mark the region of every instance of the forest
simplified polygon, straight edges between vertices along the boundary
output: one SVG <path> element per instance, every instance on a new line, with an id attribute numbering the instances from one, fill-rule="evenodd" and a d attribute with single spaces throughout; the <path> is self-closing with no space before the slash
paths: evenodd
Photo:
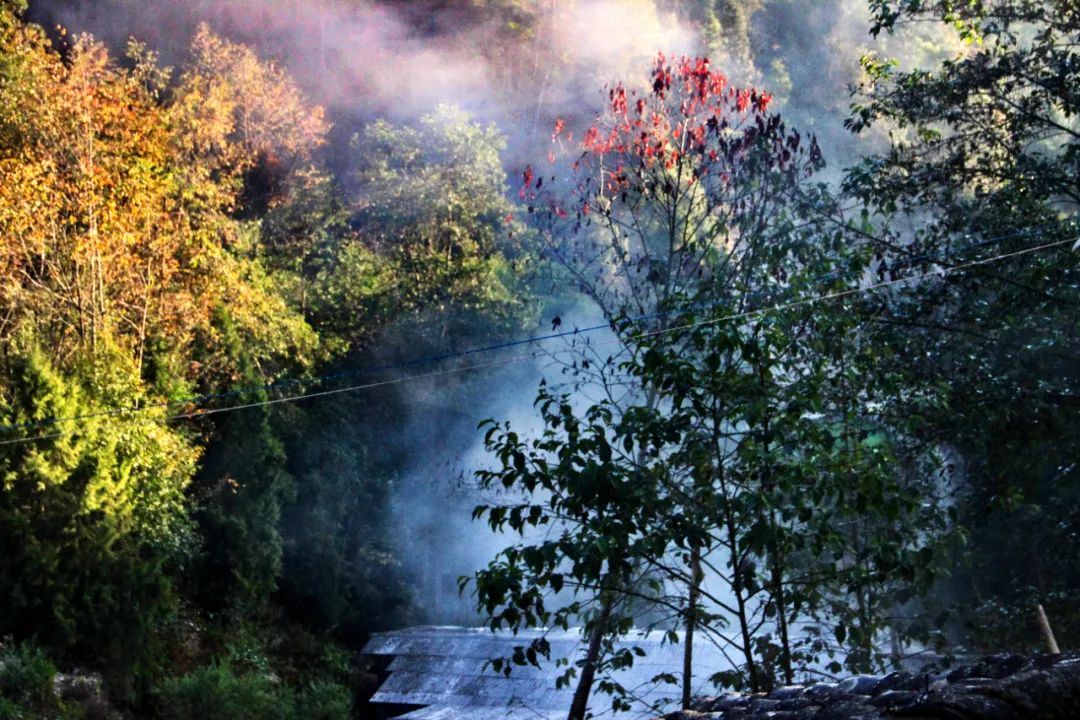
<path id="1" fill-rule="evenodd" d="M 500 672 L 549 663 L 575 691 L 571 720 L 627 703 L 616 676 L 635 656 L 618 643 L 638 626 L 664 630 L 691 663 L 696 642 L 725 647 L 732 668 L 712 678 L 717 688 L 759 692 L 804 679 L 883 671 L 919 655 L 943 664 L 985 653 L 1043 651 L 1035 609 L 1042 606 L 1062 649 L 1080 646 L 1080 7 L 1075 0 L 346 0 L 0 0 L 0 719 L 328 720 L 369 717 L 373 678 L 360 650 L 373 633 L 430 622 L 517 630 L 581 628 L 585 657 L 556 658 L 542 637 L 491 663 Z M 666 681 L 689 697 L 689 672 Z M 59 693 L 59 677 L 84 689 Z"/>

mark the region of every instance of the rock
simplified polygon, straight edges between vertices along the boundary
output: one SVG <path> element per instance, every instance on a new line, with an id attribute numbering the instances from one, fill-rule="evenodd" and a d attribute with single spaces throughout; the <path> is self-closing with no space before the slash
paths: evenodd
<path id="1" fill-rule="evenodd" d="M 738 695 L 726 695 L 715 699 L 710 703 L 703 705 L 701 709 L 708 712 L 721 712 L 749 707 L 751 700 L 750 696 Z"/>
<path id="2" fill-rule="evenodd" d="M 100 675 L 76 670 L 71 673 L 57 673 L 54 678 L 53 690 L 56 697 L 62 701 L 68 703 L 83 704 L 93 700 L 102 700 L 104 696 L 104 684 Z"/>
<path id="3" fill-rule="evenodd" d="M 758 714 L 770 712 L 778 710 L 780 701 L 763 697 L 754 697 L 751 701 L 749 708 L 753 713 Z"/>
<path id="4" fill-rule="evenodd" d="M 884 717 L 878 709 L 860 700 L 843 700 L 822 708 L 817 714 L 813 716 L 813 720 L 882 720 Z"/>
<path id="5" fill-rule="evenodd" d="M 885 676 L 874 688 L 872 695 L 876 695 L 890 691 L 926 691 L 929 686 L 929 675 L 917 675 L 904 671 L 896 671 Z"/>
<path id="6" fill-rule="evenodd" d="M 54 695 L 69 708 L 75 711 L 75 716 L 83 720 L 110 720 L 119 719 L 122 715 L 106 700 L 103 678 L 97 674 L 76 670 L 70 673 L 58 673 L 54 676 L 53 689 Z"/>
<path id="7" fill-rule="evenodd" d="M 979 662 L 958 668 L 947 674 L 946 678 L 951 683 L 970 678 L 985 678 L 1000 679 L 1034 667 L 1033 659 L 1024 656 L 1006 653 L 982 658 Z"/>
<path id="8" fill-rule="evenodd" d="M 868 703 L 877 708 L 885 710 L 894 710 L 901 709 L 914 703 L 920 698 L 920 693 L 915 691 L 907 690 L 887 690 L 872 697 Z"/>
<path id="9" fill-rule="evenodd" d="M 904 709 L 904 714 L 937 718 L 952 718 L 978 720 L 1022 720 L 1033 716 L 1026 714 L 1020 714 L 1008 704 L 1002 701 L 986 697 L 949 690 L 917 702 Z"/>
<path id="10" fill-rule="evenodd" d="M 834 702 L 848 695 L 835 683 L 817 683 L 808 687 L 805 692 L 805 696 L 817 702 L 822 703 Z"/>
<path id="11" fill-rule="evenodd" d="M 883 678 L 872 675 L 857 675 L 843 680 L 839 685 L 840 690 L 850 694 L 868 696 L 872 694 L 875 687 L 881 682 Z"/>
<path id="12" fill-rule="evenodd" d="M 811 708 L 817 709 L 821 707 L 820 703 L 816 703 L 809 699 L 804 697 L 797 697 L 780 700 L 780 705 L 776 706 L 778 711 L 788 711 L 805 710 Z"/>
<path id="13" fill-rule="evenodd" d="M 952 688 L 956 690 L 971 690 L 975 688 L 990 686 L 997 684 L 997 680 L 989 678 L 973 677 L 958 682 L 951 685 Z"/>
<path id="14" fill-rule="evenodd" d="M 783 686 L 773 690 L 768 696 L 770 699 L 783 700 L 799 697 L 804 693 L 805 689 L 803 686 Z"/>
<path id="15" fill-rule="evenodd" d="M 749 708 L 738 708 L 715 714 L 710 716 L 719 720 L 754 720 L 760 716 L 752 713 Z"/>

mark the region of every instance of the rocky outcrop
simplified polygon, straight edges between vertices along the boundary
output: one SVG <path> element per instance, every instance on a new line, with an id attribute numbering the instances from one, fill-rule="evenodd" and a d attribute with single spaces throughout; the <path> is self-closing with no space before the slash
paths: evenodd
<path id="1" fill-rule="evenodd" d="M 85 720 L 113 720 L 120 717 L 119 712 L 109 704 L 106 698 L 103 679 L 99 674 L 76 670 L 70 673 L 56 673 L 53 682 L 53 693 L 70 715 Z"/>
<path id="2" fill-rule="evenodd" d="M 911 720 L 1080 720 L 1080 653 L 1041 656 L 997 655 L 947 672 L 932 674 L 897 672 L 883 676 L 856 676 L 840 682 L 778 688 L 769 694 L 747 695 L 736 694 L 697 699 L 693 710 L 664 715 L 664 720 L 885 720 L 889 718 L 904 718 Z"/>

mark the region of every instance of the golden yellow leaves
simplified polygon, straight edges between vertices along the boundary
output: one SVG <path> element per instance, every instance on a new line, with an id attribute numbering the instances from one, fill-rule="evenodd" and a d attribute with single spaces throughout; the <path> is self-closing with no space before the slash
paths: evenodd
<path id="1" fill-rule="evenodd" d="M 203 24 L 199 28 L 192 44 L 192 62 L 182 77 L 173 112 L 181 142 L 188 152 L 217 158 L 222 169 L 237 175 L 247 170 L 260 158 L 271 157 L 291 169 L 310 159 L 311 152 L 324 142 L 328 127 L 322 107 L 307 107 L 298 89 L 286 73 L 273 64 L 260 61 L 251 49 L 222 39 Z"/>
<path id="2" fill-rule="evenodd" d="M 307 108 L 293 82 L 279 69 L 261 62 L 248 48 L 226 42 L 202 27 L 193 45 L 193 59 L 166 102 L 163 98 L 168 72 L 155 67 L 152 53 L 134 45 L 135 68 L 118 68 L 102 45 L 85 35 L 74 39 L 65 62 L 41 40 L 39 32 L 22 25 L 20 31 L 0 38 L 0 61 L 19 70 L 0 89 L 0 267 L 4 280 L 0 296 L 0 339 L 10 337 L 21 324 L 32 324 L 48 343 L 55 359 L 71 358 L 109 337 L 141 361 L 149 344 L 180 352 L 201 342 L 201 352 L 221 354 L 190 367 L 227 374 L 227 351 L 214 341 L 215 312 L 226 307 L 262 362 L 279 352 L 310 356 L 316 343 L 313 333 L 261 277 L 252 259 L 236 248 L 241 224 L 231 216 L 238 205 L 244 173 L 269 156 L 291 168 L 307 161 L 328 130 L 320 108 Z"/>

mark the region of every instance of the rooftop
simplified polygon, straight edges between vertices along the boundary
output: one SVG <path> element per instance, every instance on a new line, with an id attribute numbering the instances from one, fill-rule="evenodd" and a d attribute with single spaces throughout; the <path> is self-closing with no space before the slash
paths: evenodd
<path id="1" fill-rule="evenodd" d="M 388 676 L 370 702 L 377 705 L 421 707 L 398 717 L 410 720 L 563 720 L 570 705 L 574 687 L 556 689 L 556 678 L 566 669 L 555 665 L 556 658 L 579 659 L 585 646 L 580 632 L 551 631 L 493 632 L 487 629 L 454 627 L 416 627 L 374 635 L 363 650 L 366 655 L 389 658 Z M 632 668 L 614 672 L 612 678 L 629 691 L 634 699 L 634 710 L 619 717 L 654 717 L 651 707 L 658 703 L 668 709 L 676 708 L 681 687 L 653 680 L 659 673 L 681 674 L 683 645 L 666 642 L 663 631 L 631 634 L 616 647 L 638 647 L 646 651 L 645 657 L 636 658 Z M 551 661 L 541 661 L 541 667 L 514 666 L 509 678 L 484 666 L 486 661 L 511 655 L 515 646 L 522 646 L 543 635 L 551 646 Z M 719 650 L 709 642 L 697 642 L 695 648 L 695 694 L 706 694 L 713 689 L 707 679 L 713 674 L 731 667 Z M 596 716 L 612 715 L 608 698 L 593 691 L 592 709 Z"/>

